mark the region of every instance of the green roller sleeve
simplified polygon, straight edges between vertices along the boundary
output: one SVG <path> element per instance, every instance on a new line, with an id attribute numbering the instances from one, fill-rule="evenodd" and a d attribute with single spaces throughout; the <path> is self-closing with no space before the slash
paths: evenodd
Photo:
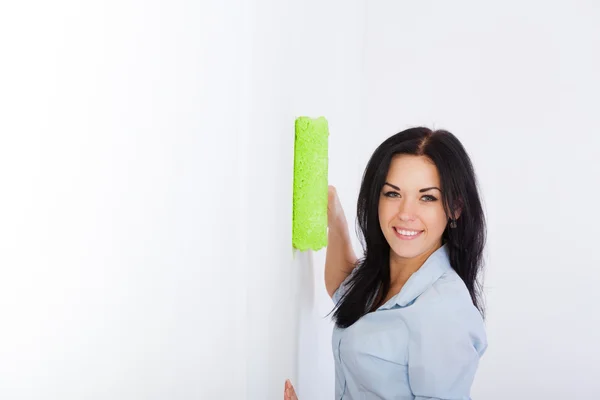
<path id="1" fill-rule="evenodd" d="M 293 221 L 292 244 L 294 248 L 302 251 L 311 249 L 315 251 L 327 246 L 327 215 L 328 193 L 328 139 L 329 133 L 327 120 L 323 117 L 314 119 L 307 117 L 296 118 L 295 125 L 293 207 Z"/>

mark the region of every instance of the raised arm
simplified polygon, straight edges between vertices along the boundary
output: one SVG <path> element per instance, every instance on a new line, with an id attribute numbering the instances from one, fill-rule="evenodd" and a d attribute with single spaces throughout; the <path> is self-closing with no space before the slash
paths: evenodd
<path id="1" fill-rule="evenodd" d="M 331 298 L 335 292 L 343 281 L 352 271 L 356 264 L 357 258 L 353 250 L 350 239 L 347 221 L 338 196 L 335 187 L 330 185 L 328 191 L 328 244 L 326 249 L 325 276 L 325 286 Z"/>

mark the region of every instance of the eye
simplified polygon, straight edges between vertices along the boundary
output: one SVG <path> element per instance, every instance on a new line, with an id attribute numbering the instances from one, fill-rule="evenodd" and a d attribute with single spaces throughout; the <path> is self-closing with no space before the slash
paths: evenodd
<path id="1" fill-rule="evenodd" d="M 431 195 L 426 195 L 421 198 L 425 199 L 425 201 L 430 202 L 436 201 L 437 199 L 437 198 Z"/>
<path id="2" fill-rule="evenodd" d="M 390 192 L 386 192 L 385 195 L 387 197 L 399 197 L 399 193 L 391 191 Z"/>

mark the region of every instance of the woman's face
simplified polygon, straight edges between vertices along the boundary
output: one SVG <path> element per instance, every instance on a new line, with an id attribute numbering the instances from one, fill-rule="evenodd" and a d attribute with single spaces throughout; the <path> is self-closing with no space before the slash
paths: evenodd
<path id="1" fill-rule="evenodd" d="M 448 220 L 442 204 L 440 181 L 437 168 L 429 158 L 423 156 L 403 155 L 396 155 L 393 159 L 389 169 L 385 183 L 380 194 L 379 207 L 379 220 L 382 231 L 392 250 L 391 258 L 410 259 L 437 250 L 442 244 L 442 235 L 446 227 Z"/>

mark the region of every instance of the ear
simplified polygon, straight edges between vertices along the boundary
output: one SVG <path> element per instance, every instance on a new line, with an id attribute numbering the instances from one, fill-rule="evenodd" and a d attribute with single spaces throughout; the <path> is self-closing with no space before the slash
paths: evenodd
<path id="1" fill-rule="evenodd" d="M 458 220 L 460 217 L 462 213 L 463 203 L 462 199 L 459 199 L 457 202 L 455 209 L 451 217 L 451 219 Z"/>
<path id="2" fill-rule="evenodd" d="M 454 213 L 453 218 L 454 220 L 458 220 L 459 219 L 462 212 L 462 207 L 459 207 Z"/>

